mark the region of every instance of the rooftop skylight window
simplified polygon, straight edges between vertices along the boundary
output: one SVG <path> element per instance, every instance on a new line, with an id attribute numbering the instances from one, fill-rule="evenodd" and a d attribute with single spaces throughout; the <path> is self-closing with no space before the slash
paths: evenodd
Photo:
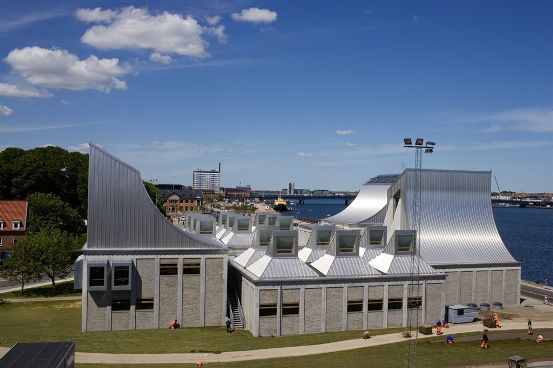
<path id="1" fill-rule="evenodd" d="M 338 249 L 340 253 L 353 253 L 355 250 L 356 242 L 357 244 L 358 235 L 340 235 L 337 240 L 338 242 Z"/>
<path id="2" fill-rule="evenodd" d="M 320 246 L 329 245 L 332 233 L 332 230 L 317 230 L 316 233 L 317 237 L 316 244 Z"/>
<path id="3" fill-rule="evenodd" d="M 250 220 L 248 219 L 238 219 L 237 222 L 237 230 L 240 231 L 248 231 L 250 226 Z"/>
<path id="4" fill-rule="evenodd" d="M 294 247 L 295 237 L 292 235 L 279 235 L 275 236 L 275 241 L 276 253 L 279 254 L 293 254 L 294 252 Z"/>
<path id="5" fill-rule="evenodd" d="M 272 232 L 271 230 L 258 230 L 259 232 L 259 245 L 262 246 L 267 246 L 269 245 L 271 240 Z"/>
<path id="6" fill-rule="evenodd" d="M 369 233 L 369 244 L 374 245 L 379 245 L 383 244 L 384 234 L 384 230 L 370 230 Z"/>
<path id="7" fill-rule="evenodd" d="M 268 225 L 270 226 L 274 226 L 276 224 L 277 216 L 269 216 L 268 219 Z"/>
<path id="8" fill-rule="evenodd" d="M 397 251 L 400 252 L 411 252 L 413 248 L 414 242 L 414 235 L 396 235 L 396 241 Z"/>
<path id="9" fill-rule="evenodd" d="M 199 233 L 202 234 L 206 235 L 214 233 L 213 232 L 213 221 L 203 220 L 199 222 L 201 223 L 200 224 Z"/>
<path id="10" fill-rule="evenodd" d="M 282 218 L 281 216 L 279 223 L 279 229 L 282 230 L 289 230 L 291 229 L 292 219 L 290 218 Z"/>
<path id="11" fill-rule="evenodd" d="M 265 223 L 266 215 L 262 214 L 258 214 L 257 217 L 257 224 L 259 225 L 263 225 Z"/>

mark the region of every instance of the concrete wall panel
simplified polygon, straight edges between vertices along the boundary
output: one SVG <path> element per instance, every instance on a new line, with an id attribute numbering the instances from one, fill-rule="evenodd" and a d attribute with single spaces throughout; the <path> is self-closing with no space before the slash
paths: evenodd
<path id="1" fill-rule="evenodd" d="M 223 273 L 225 258 L 207 258 L 205 261 L 206 276 L 205 306 L 205 326 L 219 326 L 223 324 L 223 316 L 227 313 L 223 309 L 223 297 L 226 290 L 226 286 Z"/>
<path id="2" fill-rule="evenodd" d="M 322 293 L 322 288 L 305 288 L 305 333 L 317 333 L 321 332 L 321 315 Z"/>
<path id="3" fill-rule="evenodd" d="M 491 303 L 495 302 L 497 301 L 502 302 L 503 288 L 503 271 L 501 270 L 492 270 L 492 276 L 491 299 Z"/>
<path id="4" fill-rule="evenodd" d="M 463 304 L 472 303 L 473 299 L 473 271 L 462 271 L 460 279 L 460 303 Z"/>
<path id="5" fill-rule="evenodd" d="M 337 331 L 342 331 L 343 300 L 343 288 L 333 287 L 327 288 L 326 303 L 326 332 Z"/>

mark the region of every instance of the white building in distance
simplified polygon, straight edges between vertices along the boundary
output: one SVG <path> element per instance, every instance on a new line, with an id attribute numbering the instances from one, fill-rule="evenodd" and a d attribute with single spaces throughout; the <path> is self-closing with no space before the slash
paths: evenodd
<path id="1" fill-rule="evenodd" d="M 220 192 L 220 179 L 221 165 L 219 162 L 219 166 L 218 170 L 204 170 L 198 169 L 193 171 L 193 189 L 198 190 L 207 190 L 216 192 Z"/>

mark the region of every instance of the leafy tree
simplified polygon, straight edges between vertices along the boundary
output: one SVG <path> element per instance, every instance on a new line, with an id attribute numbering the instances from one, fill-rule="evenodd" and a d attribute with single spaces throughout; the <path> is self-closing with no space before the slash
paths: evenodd
<path id="1" fill-rule="evenodd" d="M 25 154 L 25 150 L 18 148 L 7 148 L 0 152 L 0 199 L 12 199 L 12 181 L 14 173 L 13 172 L 13 164 L 16 159 Z"/>
<path id="2" fill-rule="evenodd" d="M 2 268 L 0 272 L 1 276 L 11 281 L 19 282 L 21 285 L 21 293 L 23 293 L 25 283 L 41 278 L 41 268 L 39 264 L 39 258 L 40 252 L 35 243 L 26 238 L 20 240 L 14 244 L 11 250 L 11 256 L 7 259 L 3 261 Z"/>
<path id="3" fill-rule="evenodd" d="M 35 193 L 26 197 L 29 203 L 28 218 L 28 225 L 27 229 L 30 234 L 38 232 L 42 229 L 49 229 L 47 228 L 57 229 L 77 235 L 83 234 L 86 230 L 84 222 L 79 213 L 68 204 L 53 194 Z"/>
<path id="4" fill-rule="evenodd" d="M 160 193 L 159 189 L 155 185 L 145 181 L 143 181 L 143 183 L 149 196 L 152 201 L 163 215 L 166 216 L 166 212 L 164 207 L 163 206 L 163 202 L 160 197 Z"/>
<path id="5" fill-rule="evenodd" d="M 52 288 L 55 289 L 55 280 L 64 278 L 70 274 L 77 253 L 82 244 L 77 243 L 78 237 L 55 228 L 42 228 L 40 231 L 31 235 L 27 239 L 32 245 L 33 249 L 39 250 L 38 265 L 41 273 L 49 277 L 52 283 Z"/>

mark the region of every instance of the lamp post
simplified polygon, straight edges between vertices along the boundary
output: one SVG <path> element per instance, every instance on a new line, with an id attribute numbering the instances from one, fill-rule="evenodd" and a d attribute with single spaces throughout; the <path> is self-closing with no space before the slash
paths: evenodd
<path id="1" fill-rule="evenodd" d="M 405 334 L 407 338 L 405 354 L 405 367 L 410 368 L 417 366 L 417 346 L 419 317 L 420 303 L 419 305 L 420 289 L 420 240 L 421 218 L 422 190 L 422 158 L 423 152 L 428 154 L 433 153 L 435 147 L 435 143 L 431 141 L 426 141 L 422 138 L 416 138 L 414 144 L 412 138 L 404 138 L 404 147 L 415 149 L 415 178 L 413 203 L 414 225 L 416 232 L 414 246 L 411 251 L 410 272 L 407 306 L 407 330 Z M 414 301 L 414 305 L 410 305 L 410 301 Z"/>

